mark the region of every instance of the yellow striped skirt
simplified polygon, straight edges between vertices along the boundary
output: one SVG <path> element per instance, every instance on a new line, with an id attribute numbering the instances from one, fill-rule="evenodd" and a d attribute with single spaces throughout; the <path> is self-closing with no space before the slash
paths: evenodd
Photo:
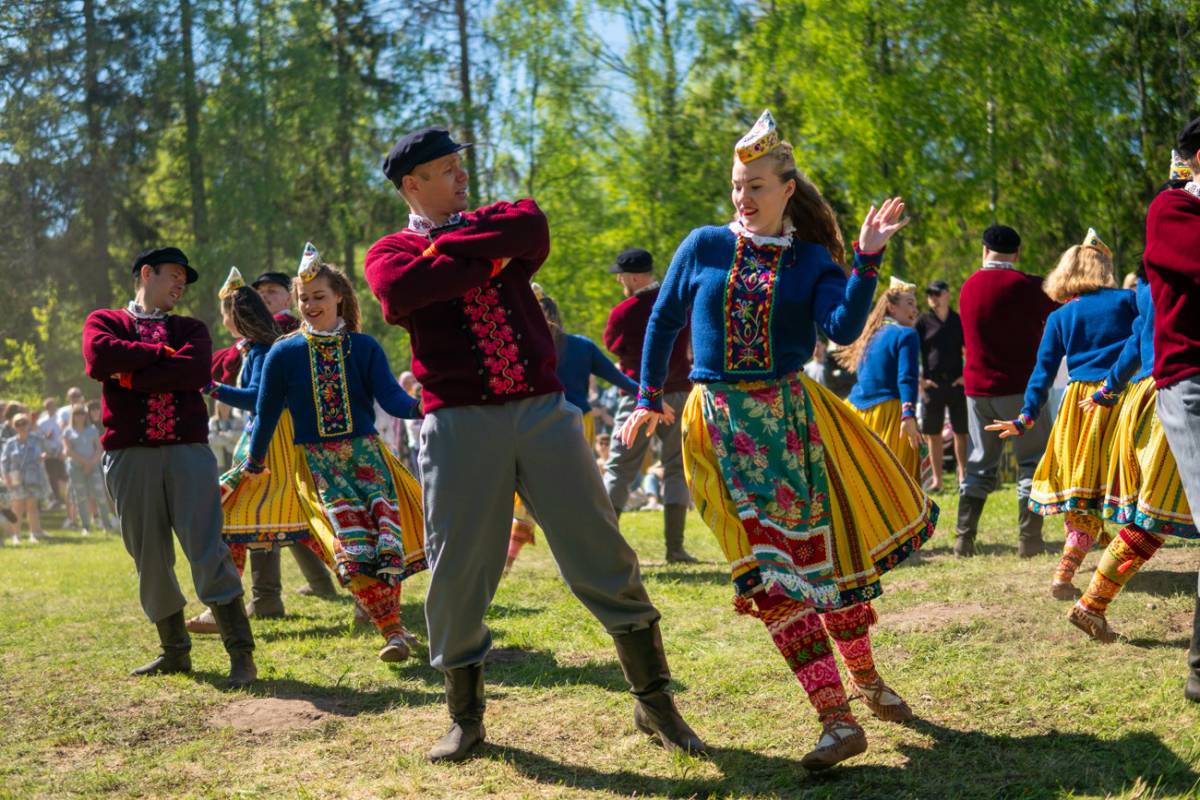
<path id="1" fill-rule="evenodd" d="M 848 405 L 806 376 L 799 374 L 781 380 L 730 384 L 695 384 L 682 413 L 684 470 L 700 515 L 713 533 L 729 562 L 736 595 L 735 608 L 748 612 L 746 597 L 765 588 L 759 578 L 759 561 L 728 485 L 735 477 L 725 475 L 714 446 L 704 405 L 712 405 L 713 392 L 725 387 L 744 393 L 786 384 L 794 395 L 802 387 L 810 402 L 819 437 L 828 489 L 829 519 L 827 539 L 820 544 L 822 565 L 830 567 L 841 607 L 868 600 L 880 594 L 879 578 L 917 549 L 934 533 L 939 510 L 891 451 Z M 779 436 L 767 446 L 784 448 L 783 436 Z"/>
<path id="2" fill-rule="evenodd" d="M 309 535 L 309 520 L 298 495 L 293 477 L 296 457 L 293 443 L 293 425 L 290 413 L 284 409 L 268 450 L 265 464 L 270 473 L 260 482 L 240 481 L 249 437 L 248 431 L 238 446 L 237 464 L 221 477 L 223 521 L 222 535 L 227 542 L 247 545 L 251 547 L 298 541 Z"/>
<path id="3" fill-rule="evenodd" d="M 1185 493 L 1181 484 L 1177 466 L 1156 413 L 1156 390 L 1153 377 L 1148 377 L 1129 387 L 1115 425 L 1107 472 L 1107 495 L 1104 506 L 1104 517 L 1122 525 L 1132 523 L 1149 532 L 1186 538 L 1199 538 Z"/>
<path id="4" fill-rule="evenodd" d="M 901 403 L 897 398 L 876 405 L 866 410 L 860 410 L 849 404 L 851 408 L 897 457 L 904 470 L 916 481 L 920 484 L 921 476 L 921 460 L 919 452 L 912 447 L 908 439 L 901 433 Z"/>
<path id="5" fill-rule="evenodd" d="M 1100 516 L 1105 497 L 1108 460 L 1120 411 L 1128 393 L 1124 393 L 1116 406 L 1085 411 L 1079 408 L 1079 402 L 1097 391 L 1103 383 L 1075 381 L 1069 384 L 1050 434 L 1050 441 L 1033 477 L 1029 506 L 1036 513 L 1047 516 L 1073 511 Z"/>

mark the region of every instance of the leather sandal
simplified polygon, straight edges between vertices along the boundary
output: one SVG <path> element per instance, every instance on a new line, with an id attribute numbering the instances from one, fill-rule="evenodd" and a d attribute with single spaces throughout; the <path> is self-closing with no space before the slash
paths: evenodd
<path id="1" fill-rule="evenodd" d="M 827 769 L 849 758 L 864 753 L 867 749 L 867 741 L 864 730 L 855 723 L 835 718 L 824 723 L 822 733 L 815 748 L 801 759 L 801 766 L 810 771 L 819 771 Z"/>
<path id="2" fill-rule="evenodd" d="M 880 679 L 872 684 L 862 685 L 854 684 L 857 695 L 861 699 L 876 718 L 884 721 L 895 722 L 905 722 L 913 719 L 914 715 L 911 709 L 903 699 Z"/>
<path id="3" fill-rule="evenodd" d="M 1121 638 L 1119 634 L 1111 629 L 1104 615 L 1094 613 L 1076 603 L 1068 613 L 1068 621 L 1081 630 L 1094 640 L 1107 644 L 1115 642 Z"/>
<path id="4" fill-rule="evenodd" d="M 380 651 L 378 656 L 381 661 L 388 663 L 396 663 L 405 661 L 411 656 L 411 649 L 403 636 L 399 634 L 394 634 L 389 636 L 385 645 Z"/>
<path id="5" fill-rule="evenodd" d="M 211 609 L 206 608 L 202 613 L 188 620 L 186 624 L 186 628 L 188 632 L 196 634 L 218 634 L 220 631 L 215 617 Z"/>

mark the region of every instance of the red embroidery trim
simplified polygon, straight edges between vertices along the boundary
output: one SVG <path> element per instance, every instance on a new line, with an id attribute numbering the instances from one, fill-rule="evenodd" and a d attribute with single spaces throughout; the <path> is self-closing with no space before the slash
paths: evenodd
<path id="1" fill-rule="evenodd" d="M 152 441 L 168 441 L 174 439 L 177 413 L 174 393 L 152 393 L 147 397 L 146 438 Z M 168 337 L 166 319 L 139 319 L 136 323 L 139 335 L 144 342 L 166 345 Z"/>
<path id="2" fill-rule="evenodd" d="M 482 363 L 488 374 L 487 387 L 493 395 L 519 394 L 531 390 L 530 385 L 525 382 L 525 368 L 519 358 L 520 352 L 516 342 L 516 336 L 508 320 L 509 311 L 501 304 L 498 288 L 490 285 L 474 288 L 463 295 L 464 311 L 469 321 L 469 330 L 476 340 L 476 345 L 482 356 Z"/>

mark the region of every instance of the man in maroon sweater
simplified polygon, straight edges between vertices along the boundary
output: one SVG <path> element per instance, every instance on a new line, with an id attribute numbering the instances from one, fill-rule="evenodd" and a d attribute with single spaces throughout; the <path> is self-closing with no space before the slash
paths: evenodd
<path id="1" fill-rule="evenodd" d="M 222 520 L 216 458 L 207 445 L 208 413 L 201 391 L 210 382 L 211 340 L 204 322 L 169 313 L 198 275 L 178 248 L 148 250 L 133 260 L 136 295 L 126 308 L 94 310 L 84 323 L 82 346 L 88 376 L 102 383 L 103 471 L 108 492 L 115 501 L 126 548 L 136 563 L 142 609 L 157 627 L 162 648 L 160 656 L 132 673 L 144 675 L 190 672 L 190 641 L 184 622 L 185 599 L 175 578 L 172 527 L 188 560 L 199 599 L 213 610 L 231 663 L 228 687 L 237 689 L 256 679 L 251 628 L 242 603 L 242 584 L 221 536 Z"/>
<path id="2" fill-rule="evenodd" d="M 1013 228 L 995 224 L 983 233 L 983 267 L 966 280 L 960 292 L 960 313 L 964 343 L 963 387 L 967 397 L 969 452 L 962 484 L 956 530 L 955 554 L 962 556 L 974 556 L 978 525 L 988 494 L 996 488 L 998 467 L 1005 443 L 984 429 L 995 420 L 1014 419 L 1022 408 L 1025 388 L 1034 366 L 1046 318 L 1057 307 L 1042 290 L 1042 279 L 1015 269 L 1020 253 L 1020 237 Z M 1028 501 L 1033 474 L 1048 442 L 1050 425 L 1037 425 L 1021 437 L 1011 439 L 1018 463 L 1019 555 L 1026 558 L 1043 553 L 1042 517 L 1029 510 Z"/>
<path id="3" fill-rule="evenodd" d="M 1198 525 L 1200 525 L 1200 183 L 1194 178 L 1181 188 L 1169 188 L 1156 196 L 1148 210 L 1144 261 L 1154 306 L 1154 376 L 1157 389 L 1157 413 L 1178 466 L 1179 475 Z M 1187 699 L 1200 703 L 1200 594 L 1198 590 L 1188 660 L 1189 674 L 1184 691 Z M 1178 136 L 1177 149 L 1188 161 L 1194 175 L 1200 174 L 1200 117 L 1191 121 Z"/>
<path id="4" fill-rule="evenodd" d="M 641 583 L 636 555 L 620 535 L 613 510 L 584 439 L 580 413 L 566 402 L 556 374 L 555 345 L 529 281 L 550 253 L 547 221 L 533 201 L 501 202 L 466 213 L 467 180 L 458 152 L 466 146 L 455 143 L 444 128 L 426 128 L 403 137 L 384 160 L 383 170 L 412 209 L 407 228 L 376 241 L 366 256 L 365 276 L 389 323 L 404 326 L 411 336 L 414 372 L 424 391 L 420 455 L 431 582 L 425 602 L 431 665 L 445 673 L 447 701 L 453 726 L 429 753 L 432 760 L 461 760 L 485 739 L 483 662 L 492 640 L 483 618 L 499 584 L 506 559 L 514 492 L 518 491 L 542 527 L 567 585 L 613 636 L 622 666 L 636 698 L 634 718 L 638 727 L 668 748 L 699 752 L 704 746 L 677 712 L 669 692 L 670 676 L 658 628 L 659 615 Z"/>
<path id="5" fill-rule="evenodd" d="M 626 297 L 610 314 L 604 333 L 604 345 L 618 358 L 620 369 L 635 382 L 639 382 L 643 342 L 650 315 L 661 286 L 654 277 L 652 255 L 641 248 L 630 248 L 619 254 L 610 270 L 621 285 Z M 683 472 L 681 422 L 677 420 L 671 424 L 659 424 L 654 431 L 660 441 L 663 472 L 664 533 L 667 562 L 693 563 L 697 560 L 684 550 L 684 532 L 690 495 Z M 638 437 L 632 446 L 626 447 L 618 436 L 613 441 L 609 457 L 605 465 L 604 484 L 618 518 L 629 498 L 631 485 L 641 470 L 652 438 Z M 688 377 L 691 366 L 688 351 L 690 332 L 686 327 L 677 338 L 670 358 L 668 375 L 664 389 L 664 401 L 679 413 L 692 386 Z M 614 430 L 620 430 L 624 421 L 636 408 L 636 397 L 622 395 L 615 418 Z"/>

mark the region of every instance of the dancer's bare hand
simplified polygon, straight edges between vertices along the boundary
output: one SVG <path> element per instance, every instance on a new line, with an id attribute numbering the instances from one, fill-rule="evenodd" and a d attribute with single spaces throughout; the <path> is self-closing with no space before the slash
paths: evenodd
<path id="1" fill-rule="evenodd" d="M 885 200 L 878 210 L 872 204 L 862 225 L 858 241 L 859 250 L 866 253 L 877 253 L 884 249 L 890 238 L 910 222 L 910 217 L 904 215 L 905 205 L 901 197 L 895 197 Z"/>
<path id="2" fill-rule="evenodd" d="M 901 422 L 901 432 L 909 442 L 914 451 L 920 451 L 921 438 L 915 418 L 911 417 L 905 417 Z"/>
<path id="3" fill-rule="evenodd" d="M 668 424 L 665 413 L 660 413 L 644 408 L 637 408 L 625 421 L 618 435 L 621 441 L 625 447 L 631 447 L 636 440 L 640 429 L 645 425 L 647 437 L 652 436 L 660 422 Z"/>
<path id="4" fill-rule="evenodd" d="M 1021 435 L 1021 431 L 1019 430 L 1014 422 L 1007 420 L 994 420 L 993 424 L 985 426 L 986 431 L 998 432 L 1001 439 L 1015 437 Z"/>

